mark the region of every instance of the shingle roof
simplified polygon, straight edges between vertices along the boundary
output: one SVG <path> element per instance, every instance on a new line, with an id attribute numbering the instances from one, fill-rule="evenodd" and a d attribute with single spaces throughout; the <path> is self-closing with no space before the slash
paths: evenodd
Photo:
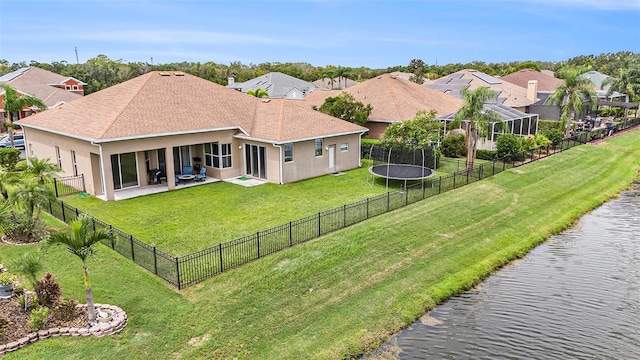
<path id="1" fill-rule="evenodd" d="M 9 84 L 17 90 L 23 93 L 37 97 L 41 100 L 50 108 L 62 103 L 71 101 L 82 97 L 83 95 L 52 86 L 53 84 L 58 85 L 69 79 L 69 77 L 64 76 L 42 69 L 35 67 L 26 67 L 4 75 L 0 78 L 0 82 Z"/>
<path id="2" fill-rule="evenodd" d="M 468 87 L 470 90 L 474 90 L 480 87 L 488 87 L 497 93 L 499 102 L 511 107 L 523 107 L 531 105 L 534 101 L 527 99 L 527 89 L 509 82 L 496 78 L 475 70 L 465 69 L 439 79 L 432 83 L 426 83 L 425 86 L 439 91 L 447 92 L 457 97 L 462 97 L 460 90 L 468 86 L 460 83 L 464 80 L 470 80 Z"/>
<path id="3" fill-rule="evenodd" d="M 585 78 L 590 80 L 594 85 L 596 90 L 607 90 L 609 86 L 604 87 L 603 89 L 602 84 L 602 83 L 605 79 L 609 78 L 609 76 L 605 74 L 603 74 L 597 71 L 590 71 L 580 75 L 581 78 Z"/>
<path id="4" fill-rule="evenodd" d="M 514 84 L 527 89 L 529 79 L 530 80 L 538 80 L 538 91 L 555 91 L 558 85 L 560 85 L 564 83 L 563 79 L 559 79 L 541 72 L 529 69 L 523 69 L 510 74 L 505 76 L 500 77 L 500 79 Z"/>
<path id="5" fill-rule="evenodd" d="M 282 98 L 293 89 L 298 89 L 303 94 L 308 94 L 314 90 L 318 89 L 318 86 L 306 81 L 278 72 L 272 72 L 249 80 L 228 85 L 229 88 L 238 89 L 245 93 L 250 90 L 255 90 L 259 88 L 266 90 L 269 94 L 269 98 Z"/>
<path id="6" fill-rule="evenodd" d="M 352 94 L 356 100 L 370 104 L 374 107 L 369 118 L 374 121 L 389 122 L 394 122 L 412 119 L 419 110 L 436 110 L 438 115 L 442 115 L 457 111 L 463 104 L 462 100 L 446 94 L 427 88 L 423 86 L 388 74 L 384 74 L 348 88 L 343 91 Z M 308 95 L 304 101 L 310 107 L 314 105 L 320 107 L 327 97 L 335 97 L 342 92 L 335 90 L 322 91 L 318 90 Z"/>
<path id="7" fill-rule="evenodd" d="M 119 139 L 149 137 L 180 133 L 189 133 L 222 129 L 240 129 L 251 137 L 274 141 L 297 136 L 304 138 L 351 131 L 356 132 L 367 130 L 356 125 L 330 117 L 312 110 L 285 106 L 281 109 L 276 101 L 264 102 L 258 99 L 200 78 L 179 72 L 157 72 L 152 72 L 32 116 L 19 121 L 22 126 L 32 127 L 98 142 L 112 141 Z M 277 126 L 279 130 L 274 132 L 271 126 Z"/>

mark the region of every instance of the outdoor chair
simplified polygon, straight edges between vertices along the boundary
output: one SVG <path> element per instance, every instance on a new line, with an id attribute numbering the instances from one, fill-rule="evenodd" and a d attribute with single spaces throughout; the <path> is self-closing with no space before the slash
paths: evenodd
<path id="1" fill-rule="evenodd" d="M 179 184 L 179 180 L 180 181 L 177 175 L 175 175 L 174 180 L 176 185 Z"/>
<path id="2" fill-rule="evenodd" d="M 182 170 L 182 175 L 192 175 L 193 173 L 193 168 L 190 166 L 184 166 Z"/>
<path id="3" fill-rule="evenodd" d="M 195 180 L 198 181 L 204 181 L 206 178 L 206 168 L 204 167 L 203 166 L 200 170 L 200 172 L 196 174 L 196 176 Z"/>

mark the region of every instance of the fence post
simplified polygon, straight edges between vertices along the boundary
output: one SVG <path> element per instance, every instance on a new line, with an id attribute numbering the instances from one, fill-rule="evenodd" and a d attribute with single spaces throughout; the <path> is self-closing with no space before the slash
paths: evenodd
<path id="1" fill-rule="evenodd" d="M 157 266 L 157 255 L 156 248 L 154 245 L 153 249 L 154 261 L 154 269 L 155 275 L 158 275 Z"/>
<path id="2" fill-rule="evenodd" d="M 222 247 L 222 243 L 219 243 L 219 249 L 220 267 L 220 272 L 222 272 L 224 271 L 223 264 L 223 256 Z"/>
<path id="3" fill-rule="evenodd" d="M 387 212 L 391 211 L 390 210 L 390 193 L 388 190 L 387 195 Z"/>
<path id="4" fill-rule="evenodd" d="M 86 192 L 85 182 L 84 175 L 85 174 L 81 174 L 82 184 L 82 188 L 83 190 L 81 191 Z"/>
<path id="5" fill-rule="evenodd" d="M 466 184 L 470 184 L 469 183 L 470 172 L 474 170 L 471 168 L 472 169 L 467 169 L 466 174 Z"/>
<path id="6" fill-rule="evenodd" d="M 130 241 L 131 253 L 131 257 L 134 262 L 135 262 L 134 246 L 133 241 L 133 235 L 129 235 Z"/>
<path id="7" fill-rule="evenodd" d="M 76 219 L 77 218 L 79 217 L 79 212 L 78 208 L 75 208 Z"/>
<path id="8" fill-rule="evenodd" d="M 53 201 L 50 201 L 49 204 L 49 212 L 52 216 L 53 215 L 52 204 Z"/>
<path id="9" fill-rule="evenodd" d="M 346 209 L 347 207 L 345 203 L 343 206 L 343 228 L 347 226 L 346 219 Z"/>
<path id="10" fill-rule="evenodd" d="M 260 258 L 260 234 L 259 230 L 256 234 L 257 244 L 257 258 Z"/>
<path id="11" fill-rule="evenodd" d="M 319 211 L 318 216 L 318 237 L 321 236 L 321 214 Z"/>
<path id="12" fill-rule="evenodd" d="M 53 179 L 54 183 L 55 194 L 56 198 L 59 197 L 57 185 L 57 181 L 55 178 Z"/>
<path id="13" fill-rule="evenodd" d="M 408 200 L 409 188 L 407 187 L 405 187 L 405 206 L 408 205 Z"/>
<path id="14" fill-rule="evenodd" d="M 109 225 L 109 228 L 111 243 L 112 250 L 115 250 L 115 243 L 113 233 L 113 229 L 112 225 Z"/>
<path id="15" fill-rule="evenodd" d="M 66 217 L 64 209 L 64 203 L 63 201 L 59 202 L 61 203 L 62 217 L 63 222 L 67 223 L 66 222 Z"/>
<path id="16" fill-rule="evenodd" d="M 454 172 L 453 175 L 453 189 L 457 188 L 456 187 L 455 184 L 456 186 L 456 172 Z"/>
<path id="17" fill-rule="evenodd" d="M 483 165 L 485 164 L 481 164 L 479 165 L 478 174 L 478 179 L 481 180 L 482 180 L 483 174 Z"/>
<path id="18" fill-rule="evenodd" d="M 422 199 L 425 199 L 426 193 L 425 181 L 423 179 L 422 181 Z"/>
<path id="19" fill-rule="evenodd" d="M 177 285 L 179 290 L 181 289 L 181 283 L 179 265 L 179 259 L 178 257 L 174 257 L 174 259 L 176 266 L 177 281 Z"/>
<path id="20" fill-rule="evenodd" d="M 369 199 L 371 198 L 367 197 L 366 200 L 366 219 L 369 219 Z"/>
<path id="21" fill-rule="evenodd" d="M 290 246 L 291 248 L 293 244 L 292 241 L 292 223 L 290 220 L 289 227 L 289 240 Z"/>
<path id="22" fill-rule="evenodd" d="M 440 194 L 441 193 L 442 183 L 442 176 L 440 176 L 439 179 L 439 189 L 438 193 Z"/>

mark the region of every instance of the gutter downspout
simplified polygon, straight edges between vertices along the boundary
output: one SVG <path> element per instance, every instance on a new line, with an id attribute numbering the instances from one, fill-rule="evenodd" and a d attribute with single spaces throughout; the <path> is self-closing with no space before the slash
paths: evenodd
<path id="1" fill-rule="evenodd" d="M 272 142 L 272 146 L 279 149 L 279 184 L 283 185 L 283 150 L 281 145 L 277 145 L 273 143 Z"/>
<path id="2" fill-rule="evenodd" d="M 359 159 L 359 166 L 357 167 L 361 168 L 362 166 L 362 150 L 361 152 L 362 146 L 362 137 L 364 134 L 364 132 L 361 132 L 359 136 L 359 149 L 358 153 Z"/>

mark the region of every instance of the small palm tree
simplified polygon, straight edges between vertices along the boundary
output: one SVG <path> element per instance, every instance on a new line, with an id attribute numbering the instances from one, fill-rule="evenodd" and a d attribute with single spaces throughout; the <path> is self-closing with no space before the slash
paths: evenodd
<path id="1" fill-rule="evenodd" d="M 338 79 L 340 89 L 341 88 L 343 88 L 341 84 L 341 79 L 344 79 L 345 83 L 345 87 L 346 89 L 347 81 L 347 76 L 349 76 L 349 69 L 341 66 L 338 66 L 336 70 L 335 71 L 335 75 Z"/>
<path id="2" fill-rule="evenodd" d="M 49 158 L 43 159 L 39 159 L 36 157 L 31 157 L 23 168 L 26 174 L 31 175 L 37 178 L 40 184 L 45 184 L 45 181 L 54 179 L 58 173 L 62 172 L 62 169 L 58 165 L 51 162 Z"/>
<path id="3" fill-rule="evenodd" d="M 33 224 L 39 220 L 41 215 L 42 207 L 48 205 L 55 197 L 52 191 L 35 179 L 29 179 L 20 183 L 17 189 L 12 193 L 11 200 L 15 205 L 20 205 L 25 206 L 28 218 L 28 223 Z"/>
<path id="4" fill-rule="evenodd" d="M 565 136 L 569 136 L 571 128 L 571 122 L 576 116 L 580 116 L 585 110 L 585 105 L 594 105 L 596 96 L 592 82 L 588 79 L 580 76 L 584 71 L 584 69 L 572 68 L 568 68 L 557 72 L 558 77 L 564 79 L 564 83 L 557 86 L 555 91 L 549 98 L 549 105 L 559 105 L 561 109 L 561 120 L 565 127 Z"/>
<path id="5" fill-rule="evenodd" d="M 11 147 L 14 147 L 13 132 L 12 130 L 13 126 L 12 121 L 14 113 L 18 113 L 26 107 L 35 107 L 40 110 L 45 110 L 47 107 L 40 99 L 34 96 L 26 95 L 19 96 L 17 90 L 8 84 L 0 84 L 0 88 L 4 90 L 3 108 L 5 113 L 7 116 L 7 122 L 9 130 L 9 135 Z"/>
<path id="6" fill-rule="evenodd" d="M 63 232 L 57 232 L 50 235 L 44 240 L 43 247 L 44 252 L 52 245 L 61 245 L 66 246 L 68 251 L 78 257 L 82 262 L 86 297 L 88 312 L 88 319 L 89 323 L 95 322 L 96 316 L 87 263 L 88 258 L 95 255 L 95 245 L 101 241 L 111 239 L 111 234 L 106 230 L 102 229 L 94 230 L 90 219 L 83 215 L 70 222 L 68 229 Z"/>
<path id="7" fill-rule="evenodd" d="M 254 90 L 248 90 L 247 93 L 249 95 L 259 98 L 269 97 L 269 93 L 265 90 L 261 88 L 258 88 Z"/>
<path id="8" fill-rule="evenodd" d="M 472 172 L 479 135 L 479 129 L 486 129 L 489 122 L 500 120 L 498 114 L 490 110 L 484 111 L 484 104 L 497 98 L 496 92 L 487 87 L 480 87 L 475 90 L 462 89 L 462 93 L 464 100 L 463 106 L 456 112 L 453 124 L 458 125 L 463 121 L 468 121 L 466 132 L 466 146 L 467 148 L 466 163 L 467 172 Z"/>

